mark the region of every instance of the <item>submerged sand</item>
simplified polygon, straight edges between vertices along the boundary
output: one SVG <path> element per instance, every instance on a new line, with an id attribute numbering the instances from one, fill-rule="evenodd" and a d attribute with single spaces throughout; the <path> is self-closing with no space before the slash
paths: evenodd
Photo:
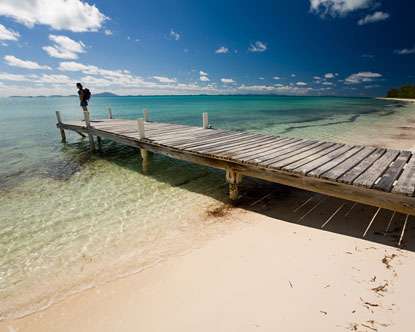
<path id="1" fill-rule="evenodd" d="M 412 283 L 415 270 L 415 236 L 414 217 L 410 219 L 400 248 L 397 243 L 402 233 L 404 215 L 396 215 L 387 229 L 393 213 L 382 210 L 365 238 L 362 236 L 376 209 L 281 186 L 269 184 L 250 197 L 244 197 L 239 208 L 230 208 L 218 201 L 218 207 L 205 213 L 203 221 L 220 223 L 229 227 L 229 231 L 201 243 L 199 247 L 168 259 L 142 272 L 101 285 L 73 296 L 42 311 L 19 319 L 0 322 L 0 331 L 249 331 L 253 330 L 272 331 L 408 331 L 412 329 L 412 303 L 415 293 Z M 368 144 L 415 150 L 415 114 L 401 122 L 394 122 L 393 128 L 376 125 L 370 129 L 383 135 L 367 135 L 364 142 L 360 136 L 352 135 L 352 139 Z M 340 211 L 322 230 L 322 225 L 344 203 Z M 311 197 L 313 198 L 300 209 L 297 208 Z"/>

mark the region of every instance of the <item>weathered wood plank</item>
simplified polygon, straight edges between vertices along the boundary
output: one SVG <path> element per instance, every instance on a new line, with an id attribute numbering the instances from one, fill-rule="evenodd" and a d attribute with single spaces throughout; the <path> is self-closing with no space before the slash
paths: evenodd
<path id="1" fill-rule="evenodd" d="M 396 184 L 393 188 L 392 192 L 397 193 L 404 194 L 409 196 L 413 196 L 415 191 L 415 155 L 412 155 L 411 159 L 409 161 L 406 165 L 406 166 L 401 175 L 398 179 Z"/>
<path id="2" fill-rule="evenodd" d="M 276 151 L 283 146 L 289 146 L 290 144 L 294 144 L 302 141 L 301 139 L 289 138 L 285 138 L 283 139 L 275 142 L 265 146 L 253 151 L 242 151 L 239 153 L 233 156 L 234 159 L 246 160 L 250 160 L 248 159 L 253 156 L 258 157 L 268 154 L 270 150 L 272 150 Z"/>
<path id="3" fill-rule="evenodd" d="M 351 169 L 358 164 L 376 150 L 372 147 L 364 147 L 363 149 L 348 159 L 334 167 L 328 171 L 324 173 L 321 174 L 321 178 L 322 177 L 326 179 L 331 179 L 335 180 Z"/>
<path id="4" fill-rule="evenodd" d="M 375 182 L 386 170 L 399 154 L 399 151 L 395 150 L 388 150 L 382 157 L 377 160 L 373 163 L 371 167 L 367 168 L 367 170 L 354 180 L 353 183 L 354 185 L 363 186 L 371 188 Z"/>
<path id="5" fill-rule="evenodd" d="M 259 148 L 264 146 L 269 145 L 275 142 L 283 140 L 283 138 L 263 138 L 261 142 L 256 142 L 244 145 L 238 148 L 239 147 L 232 147 L 231 149 L 227 149 L 220 151 L 215 151 L 215 153 L 219 155 L 228 157 L 229 158 L 237 154 L 242 152 L 246 153 L 255 150 L 255 151 Z"/>
<path id="6" fill-rule="evenodd" d="M 317 168 L 309 172 L 308 175 L 313 176 L 319 177 L 325 172 L 330 170 L 346 160 L 354 155 L 364 148 L 361 146 L 356 146 L 344 153 L 329 161 Z"/>
<path id="7" fill-rule="evenodd" d="M 228 151 L 233 149 L 231 148 L 243 148 L 244 146 L 248 146 L 254 142 L 258 144 L 263 141 L 264 141 L 264 138 L 259 135 L 252 135 L 254 136 L 250 136 L 244 137 L 234 142 L 227 144 L 220 145 L 215 147 L 211 147 L 200 149 L 197 151 L 209 154 L 215 154 L 222 151 Z"/>
<path id="8" fill-rule="evenodd" d="M 268 165 L 270 166 L 268 167 L 275 168 L 282 168 L 291 164 L 299 161 L 305 158 L 313 155 L 322 151 L 326 150 L 336 144 L 335 143 L 321 142 L 320 142 L 317 144 L 312 148 L 310 149 L 305 149 L 305 151 L 298 151 L 299 153 L 294 154 L 288 158 L 284 158 L 278 161 Z"/>
<path id="9" fill-rule="evenodd" d="M 394 182 L 398 177 L 401 173 L 403 169 L 411 155 L 411 153 L 407 151 L 402 151 L 399 155 L 393 162 L 390 166 L 384 173 L 380 179 L 379 182 L 375 183 L 374 188 L 380 190 L 388 192 L 392 189 Z"/>
<path id="10" fill-rule="evenodd" d="M 385 149 L 376 149 L 376 151 L 371 154 L 357 165 L 348 171 L 339 178 L 337 180 L 341 182 L 347 183 L 351 183 L 371 166 L 372 166 L 374 162 L 380 158 L 386 151 Z"/>
<path id="11" fill-rule="evenodd" d="M 299 167 L 315 160 L 316 160 L 321 157 L 329 154 L 329 153 L 334 151 L 344 146 L 343 144 L 335 144 L 329 148 L 326 149 L 297 161 L 297 162 L 289 164 L 289 165 L 283 167 L 283 169 L 290 171 L 294 171 L 295 169 Z"/>

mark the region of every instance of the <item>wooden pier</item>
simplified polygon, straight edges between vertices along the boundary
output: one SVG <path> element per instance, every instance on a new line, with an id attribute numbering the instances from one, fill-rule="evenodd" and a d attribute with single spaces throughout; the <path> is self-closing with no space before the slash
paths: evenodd
<path id="1" fill-rule="evenodd" d="M 57 111 L 58 127 L 62 136 L 62 141 L 66 140 L 65 129 L 88 135 L 92 151 L 96 149 L 95 141 L 100 149 L 102 139 L 111 140 L 122 144 L 140 149 L 143 171 L 147 173 L 149 166 L 148 152 L 159 153 L 177 159 L 225 170 L 229 189 L 230 198 L 234 200 L 238 198 L 238 186 L 244 176 L 254 177 L 335 197 L 415 216 L 415 157 L 412 152 L 366 146 L 344 144 L 314 140 L 274 136 L 264 134 L 232 131 L 209 128 L 207 114 L 203 113 L 203 125 L 199 127 L 165 123 L 150 122 L 148 112 L 144 111 L 144 119 L 136 120 L 113 119 L 111 110 L 108 119 L 90 120 L 89 113 L 85 112 L 85 121 L 64 122 Z"/>

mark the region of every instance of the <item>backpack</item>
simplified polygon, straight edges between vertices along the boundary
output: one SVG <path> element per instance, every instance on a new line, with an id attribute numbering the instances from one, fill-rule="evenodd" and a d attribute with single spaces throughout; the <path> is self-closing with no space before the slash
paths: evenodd
<path id="1" fill-rule="evenodd" d="M 84 88 L 86 89 L 83 89 L 83 94 L 84 100 L 89 101 L 89 100 L 91 97 L 91 93 L 89 89 L 88 88 Z"/>

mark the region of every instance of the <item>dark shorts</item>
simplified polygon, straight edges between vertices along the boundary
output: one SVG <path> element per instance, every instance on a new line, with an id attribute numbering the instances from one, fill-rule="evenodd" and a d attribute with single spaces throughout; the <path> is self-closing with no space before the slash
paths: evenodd
<path id="1" fill-rule="evenodd" d="M 88 106 L 88 102 L 86 101 L 81 101 L 80 105 L 81 107 L 85 107 Z"/>

